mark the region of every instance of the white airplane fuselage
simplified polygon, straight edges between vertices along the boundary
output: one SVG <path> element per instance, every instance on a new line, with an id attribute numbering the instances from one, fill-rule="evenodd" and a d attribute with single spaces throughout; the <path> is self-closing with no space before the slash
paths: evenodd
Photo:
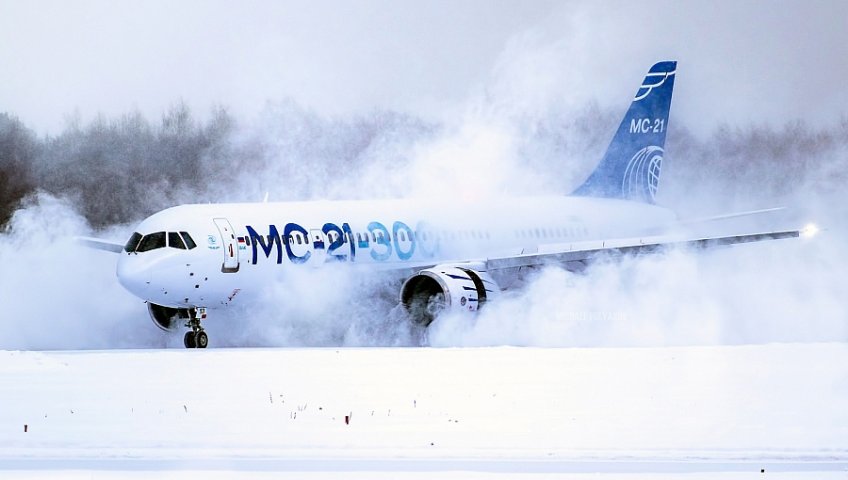
<path id="1" fill-rule="evenodd" d="M 154 304 L 172 308 L 218 308 L 251 299 L 286 269 L 320 268 L 332 264 L 342 268 L 359 268 L 376 271 L 413 269 L 540 252 L 549 248 L 568 249 L 568 245 L 582 245 L 607 239 L 656 235 L 666 233 L 675 226 L 676 216 L 671 210 L 645 203 L 603 198 L 553 196 L 547 197 L 501 198 L 447 202 L 426 199 L 182 205 L 156 213 L 139 224 L 136 231 L 144 236 L 159 232 L 187 232 L 197 245 L 190 249 L 165 246 L 138 253 L 121 253 L 117 266 L 117 275 L 121 284 L 134 295 Z"/>

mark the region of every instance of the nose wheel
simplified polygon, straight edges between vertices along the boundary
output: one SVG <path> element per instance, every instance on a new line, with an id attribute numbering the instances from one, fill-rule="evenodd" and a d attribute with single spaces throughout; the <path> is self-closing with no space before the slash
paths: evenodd
<path id="1" fill-rule="evenodd" d="M 186 348 L 206 348 L 208 344 L 208 337 L 205 331 L 201 330 L 197 332 L 189 331 L 188 333 L 187 331 L 184 337 L 184 344 Z"/>
<path id="2" fill-rule="evenodd" d="M 201 320 L 206 318 L 206 308 L 199 308 L 195 310 L 193 308 L 191 312 L 191 317 L 186 326 L 192 329 L 184 335 L 184 346 L 187 348 L 206 348 L 208 345 L 208 337 L 200 323 Z"/>

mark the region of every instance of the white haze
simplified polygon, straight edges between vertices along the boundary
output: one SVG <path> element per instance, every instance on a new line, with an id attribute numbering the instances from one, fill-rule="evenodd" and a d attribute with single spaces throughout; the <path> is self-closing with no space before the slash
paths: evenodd
<path id="1" fill-rule="evenodd" d="M 101 112 L 113 117 L 137 108 L 152 119 L 180 97 L 199 112 L 224 103 L 250 119 L 268 102 L 292 97 L 324 114 L 360 113 L 373 108 L 398 110 L 431 118 L 444 118 L 446 108 L 462 104 L 469 94 L 498 75 L 496 93 L 521 93 L 523 105 L 544 109 L 553 97 L 578 105 L 593 97 L 610 106 L 619 106 L 618 97 L 632 95 L 631 76 L 642 74 L 649 62 L 674 57 L 687 79 L 676 87 L 685 102 L 675 105 L 676 115 L 704 134 L 721 122 L 781 124 L 788 119 L 804 118 L 820 127 L 839 118 L 848 99 L 845 88 L 848 3 L 829 0 L 807 0 L 683 2 L 664 0 L 643 2 L 534 0 L 530 2 L 475 0 L 418 2 L 410 0 L 327 1 L 265 1 L 185 0 L 177 3 L 160 0 L 141 2 L 103 0 L 0 1 L 0 104 L 40 132 L 58 132 L 66 116 L 76 111 L 86 121 Z M 716 99 L 726 95 L 734 100 L 717 108 Z M 555 44 L 557 52 L 537 46 Z"/>
<path id="2" fill-rule="evenodd" d="M 257 170 L 241 171 L 234 185 L 224 182 L 207 188 L 221 199 L 259 201 L 267 191 L 273 201 L 306 198 L 358 198 L 450 195 L 458 191 L 466 198 L 539 193 L 566 193 L 592 169 L 649 63 L 669 56 L 680 61 L 668 143 L 683 153 L 705 148 L 713 131 L 726 122 L 743 129 L 766 121 L 755 113 L 761 105 L 781 120 L 798 118 L 843 136 L 841 142 L 816 152 L 816 161 L 789 193 L 765 193 L 755 185 L 736 185 L 733 171 L 719 169 L 699 179 L 672 150 L 667 153 L 660 202 L 691 216 L 784 204 L 795 207 L 783 225 L 817 221 L 828 229 L 816 240 L 775 242 L 698 254 L 684 252 L 598 264 L 578 275 L 551 266 L 530 277 L 523 289 L 510 292 L 475 318 L 449 317 L 438 320 L 426 334 L 408 326 L 396 304 L 398 284 L 383 279 L 361 284 L 361 277 L 341 268 L 308 273 L 297 283 L 284 271 L 260 304 L 216 315 L 206 322 L 213 346 L 376 345 L 487 345 L 600 346 L 722 344 L 810 341 L 845 341 L 848 333 L 842 278 L 848 264 L 844 246 L 847 226 L 844 172 L 848 165 L 848 127 L 836 118 L 847 113 L 844 88 L 816 76 L 818 94 L 787 89 L 784 76 L 796 69 L 785 64 L 766 65 L 756 56 L 753 67 L 730 61 L 772 96 L 750 96 L 750 85 L 726 84 L 734 70 L 723 66 L 721 80 L 706 70 L 718 67 L 713 41 L 727 47 L 726 32 L 714 32 L 692 44 L 665 41 L 646 11 L 622 8 L 643 26 L 637 33 L 622 14 L 600 15 L 602 8 L 580 3 L 571 15 L 560 8 L 545 21 L 528 12 L 530 25 L 494 47 L 498 51 L 468 88 L 443 87 L 453 104 L 445 108 L 429 92 L 416 100 L 431 107 L 404 104 L 403 119 L 382 119 L 387 105 L 376 96 L 331 115 L 308 94 L 269 103 L 245 122 L 231 142 L 237 149 L 260 143 L 271 153 Z M 181 346 L 181 333 L 163 334 L 148 320 L 145 305 L 121 289 L 114 276 L 114 255 L 75 248 L 68 238 L 86 234 L 123 241 L 134 225 L 121 225 L 93 233 L 68 201 L 43 194 L 29 199 L 0 236 L 0 349 L 59 349 Z M 767 14 L 751 48 L 766 49 L 767 38 L 792 59 L 803 55 L 791 30 L 776 32 L 785 25 L 774 12 Z M 357 135 L 333 135 L 362 119 L 371 120 L 368 147 L 339 165 L 323 161 L 354 150 L 346 141 Z M 791 2 L 783 7 L 823 22 L 815 38 L 837 46 L 824 3 L 808 11 Z M 732 9 L 713 23 L 729 22 L 731 30 L 758 9 L 749 6 Z M 705 8 L 662 4 L 689 26 Z M 829 108 L 811 112 L 795 109 L 794 104 L 817 105 L 827 99 Z M 786 176 L 792 168 L 781 164 L 765 175 Z M 323 72 L 345 71 L 350 65 L 324 65 Z M 600 107 L 598 116 L 586 126 L 579 120 Z M 356 76 L 351 95 L 356 96 L 365 81 Z M 751 147 L 752 154 L 768 161 L 766 151 Z M 683 27 L 671 25 L 667 30 L 679 37 Z M 843 62 L 831 57 L 837 77 Z M 400 72 L 384 81 L 402 83 Z M 772 50 L 761 50 L 766 58 L 775 58 Z M 607 105 L 614 105 L 612 116 L 604 114 Z M 678 134 L 686 127 L 694 136 Z"/>

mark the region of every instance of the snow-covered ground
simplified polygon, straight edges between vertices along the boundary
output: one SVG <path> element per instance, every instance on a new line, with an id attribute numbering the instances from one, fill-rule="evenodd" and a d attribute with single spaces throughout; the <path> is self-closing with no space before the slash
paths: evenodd
<path id="1" fill-rule="evenodd" d="M 789 478 L 845 478 L 848 462 L 848 345 L 823 343 L 717 347 L 552 349 L 536 348 L 442 348 L 131 350 L 72 352 L 0 352 L 0 477 L 41 478 L 160 477 L 165 470 L 171 477 L 223 478 L 237 470 L 240 477 L 352 478 L 509 477 L 524 474 L 625 476 L 633 479 L 694 473 L 696 478 L 752 478 L 752 473 Z"/>

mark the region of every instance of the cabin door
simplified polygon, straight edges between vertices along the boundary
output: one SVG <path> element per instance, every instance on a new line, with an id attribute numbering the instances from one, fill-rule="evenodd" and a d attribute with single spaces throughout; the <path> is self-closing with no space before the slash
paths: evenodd
<path id="1" fill-rule="evenodd" d="M 223 242 L 224 258 L 222 268 L 222 272 L 227 273 L 233 273 L 239 271 L 239 252 L 237 239 L 230 223 L 226 218 L 215 218 L 214 222 L 219 231 Z"/>

